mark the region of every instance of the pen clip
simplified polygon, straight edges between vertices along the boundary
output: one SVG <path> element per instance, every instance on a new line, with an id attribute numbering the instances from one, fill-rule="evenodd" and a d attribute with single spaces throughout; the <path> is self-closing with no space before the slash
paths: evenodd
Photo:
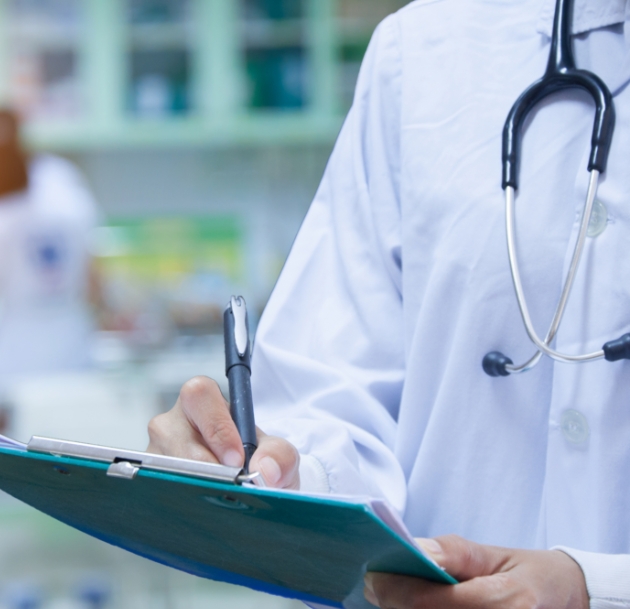
<path id="1" fill-rule="evenodd" d="M 236 348 L 240 358 L 243 358 L 247 351 L 249 344 L 249 338 L 247 324 L 247 313 L 245 300 L 242 296 L 234 297 L 231 298 L 231 307 L 234 318 L 234 336 Z"/>

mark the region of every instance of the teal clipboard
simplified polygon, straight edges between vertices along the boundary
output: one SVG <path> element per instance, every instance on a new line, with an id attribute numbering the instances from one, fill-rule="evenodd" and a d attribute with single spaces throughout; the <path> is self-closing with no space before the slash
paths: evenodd
<path id="1" fill-rule="evenodd" d="M 119 463 L 33 452 L 10 448 L 0 448 L 0 488 L 25 503 L 85 533 L 146 558 L 201 577 L 244 586 L 267 593 L 301 600 L 307 603 L 349 609 L 367 609 L 372 606 L 363 598 L 363 577 L 366 571 L 379 571 L 410 575 L 448 584 L 457 583 L 375 515 L 368 505 L 297 493 L 265 489 L 199 477 L 136 467 L 132 477 L 111 475 Z"/>

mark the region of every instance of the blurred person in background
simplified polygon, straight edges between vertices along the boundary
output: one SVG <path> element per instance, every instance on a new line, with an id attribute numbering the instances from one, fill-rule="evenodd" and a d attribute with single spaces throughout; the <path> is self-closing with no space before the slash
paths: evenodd
<path id="1" fill-rule="evenodd" d="M 98 211 L 93 198 L 77 169 L 67 160 L 49 155 L 29 155 L 21 148 L 18 117 L 10 110 L 0 110 L 0 392 L 14 379 L 21 376 L 79 369 L 88 366 L 92 324 L 89 304 L 91 271 L 90 238 L 97 223 Z"/>

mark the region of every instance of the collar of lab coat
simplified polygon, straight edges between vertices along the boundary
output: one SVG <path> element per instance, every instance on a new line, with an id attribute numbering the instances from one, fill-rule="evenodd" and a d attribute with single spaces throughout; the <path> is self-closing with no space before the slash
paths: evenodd
<path id="1" fill-rule="evenodd" d="M 622 66 L 616 76 L 608 79 L 607 83 L 613 95 L 619 93 L 630 81 L 630 0 L 575 0 L 572 34 L 578 35 L 594 30 L 624 23 L 624 35 L 627 52 Z M 543 0 L 536 31 L 550 38 L 552 30 L 556 4 L 556 0 Z"/>
<path id="2" fill-rule="evenodd" d="M 584 33 L 591 30 L 618 24 L 630 19 L 630 0 L 575 0 L 573 24 L 572 33 L 577 34 Z M 538 32 L 550 37 L 551 35 L 556 4 L 556 0 L 544 0 L 539 16 L 537 27 Z"/>

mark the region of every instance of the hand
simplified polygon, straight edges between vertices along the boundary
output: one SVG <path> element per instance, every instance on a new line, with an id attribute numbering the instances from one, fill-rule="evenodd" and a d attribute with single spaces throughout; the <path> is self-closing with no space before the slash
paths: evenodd
<path id="1" fill-rule="evenodd" d="M 466 608 L 485 609 L 589 609 L 589 599 L 583 574 L 578 564 L 566 554 L 560 551 L 540 551 L 514 550 L 476 544 L 451 535 L 434 539 L 418 540 L 422 547 L 450 574 L 462 583 L 453 586 L 435 583 L 417 578 L 379 573 L 369 573 L 366 577 L 365 597 L 369 602 L 384 609 L 462 609 Z"/>
<path id="2" fill-rule="evenodd" d="M 147 451 L 154 453 L 221 464 L 241 468 L 244 463 L 244 453 L 240 437 L 229 413 L 229 406 L 223 397 L 217 383 L 208 377 L 198 376 L 185 383 L 175 405 L 169 412 L 157 416 L 150 421 L 148 430 L 150 441 Z M 251 459 L 250 468 L 251 472 L 259 471 L 263 476 L 267 485 L 278 488 L 299 489 L 299 452 L 284 439 L 267 435 L 257 428 L 258 448 Z"/>

